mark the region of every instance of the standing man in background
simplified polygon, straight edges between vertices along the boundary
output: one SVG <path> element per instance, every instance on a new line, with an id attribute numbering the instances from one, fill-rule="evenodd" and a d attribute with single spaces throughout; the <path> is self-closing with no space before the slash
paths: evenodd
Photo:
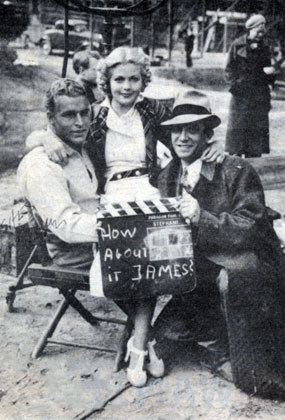
<path id="1" fill-rule="evenodd" d="M 259 157 L 264 153 L 269 153 L 269 122 L 270 100 L 270 90 L 269 86 L 274 84 L 274 68 L 271 64 L 271 60 L 269 48 L 264 44 L 263 40 L 266 32 L 265 27 L 265 18 L 261 15 L 254 15 L 247 20 L 245 25 L 247 33 L 234 41 L 230 49 L 225 72 L 226 80 L 229 85 L 229 90 L 232 94 L 230 105 L 228 125 L 226 139 L 226 151 L 239 156 L 252 157 Z"/>
<path id="2" fill-rule="evenodd" d="M 193 64 L 191 55 L 193 50 L 194 45 L 194 41 L 195 37 L 194 36 L 191 28 L 191 24 L 189 24 L 187 30 L 186 29 L 185 43 L 186 61 L 186 65 L 188 68 L 192 67 Z"/>
<path id="3" fill-rule="evenodd" d="M 188 23 L 185 29 L 181 31 L 179 35 L 184 41 L 185 45 L 186 61 L 186 65 L 188 68 L 192 67 L 193 64 L 191 55 L 193 50 L 195 37 L 193 34 L 191 26 L 191 22 L 189 23 Z"/>

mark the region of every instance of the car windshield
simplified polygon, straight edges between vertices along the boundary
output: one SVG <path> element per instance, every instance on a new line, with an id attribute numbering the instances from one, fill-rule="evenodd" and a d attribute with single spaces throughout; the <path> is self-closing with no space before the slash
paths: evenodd
<path id="1" fill-rule="evenodd" d="M 82 25 L 75 25 L 74 27 L 74 31 L 79 33 L 85 31 L 87 31 L 87 29 L 86 25 L 80 24 Z"/>
<path id="2" fill-rule="evenodd" d="M 55 28 L 59 30 L 63 30 L 64 28 L 64 24 L 63 23 L 59 23 L 55 25 Z"/>
<path id="3" fill-rule="evenodd" d="M 83 32 L 88 30 L 86 25 L 84 24 L 79 24 L 81 23 L 73 25 L 69 24 L 68 27 L 69 31 L 74 31 L 78 33 Z M 59 22 L 55 24 L 55 29 L 60 30 L 64 30 L 64 24 L 63 22 Z"/>

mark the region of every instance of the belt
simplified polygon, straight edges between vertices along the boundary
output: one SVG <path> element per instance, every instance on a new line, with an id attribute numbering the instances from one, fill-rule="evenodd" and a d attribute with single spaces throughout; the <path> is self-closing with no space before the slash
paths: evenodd
<path id="1" fill-rule="evenodd" d="M 148 168 L 137 168 L 135 169 L 121 172 L 114 174 L 110 180 L 110 181 L 114 181 L 119 180 L 125 178 L 131 177 L 144 175 L 148 173 Z"/>

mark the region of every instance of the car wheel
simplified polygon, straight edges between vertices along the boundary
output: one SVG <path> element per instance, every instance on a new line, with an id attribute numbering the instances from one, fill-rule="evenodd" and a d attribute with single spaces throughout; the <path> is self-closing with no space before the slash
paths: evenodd
<path id="1" fill-rule="evenodd" d="M 40 47 L 41 48 L 43 48 L 43 43 L 44 45 L 45 40 L 41 38 L 37 43 L 36 41 L 36 45 Z"/>
<path id="2" fill-rule="evenodd" d="M 44 40 L 42 43 L 42 45 L 43 51 L 45 55 L 51 55 L 52 53 L 52 48 L 51 44 L 49 40 Z"/>
<path id="3" fill-rule="evenodd" d="M 23 41 L 23 45 L 24 49 L 28 49 L 30 45 L 30 37 L 27 35 L 25 35 Z"/>

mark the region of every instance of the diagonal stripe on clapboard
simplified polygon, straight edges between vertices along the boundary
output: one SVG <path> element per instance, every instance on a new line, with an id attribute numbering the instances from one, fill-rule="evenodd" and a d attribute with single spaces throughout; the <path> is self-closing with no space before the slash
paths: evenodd
<path id="1" fill-rule="evenodd" d="M 103 217 L 114 217 L 131 216 L 145 214 L 152 214 L 173 212 L 177 211 L 178 198 L 172 197 L 170 198 L 166 198 L 150 200 L 138 200 L 135 202 L 127 202 L 113 203 L 102 205 L 100 211 Z"/>

